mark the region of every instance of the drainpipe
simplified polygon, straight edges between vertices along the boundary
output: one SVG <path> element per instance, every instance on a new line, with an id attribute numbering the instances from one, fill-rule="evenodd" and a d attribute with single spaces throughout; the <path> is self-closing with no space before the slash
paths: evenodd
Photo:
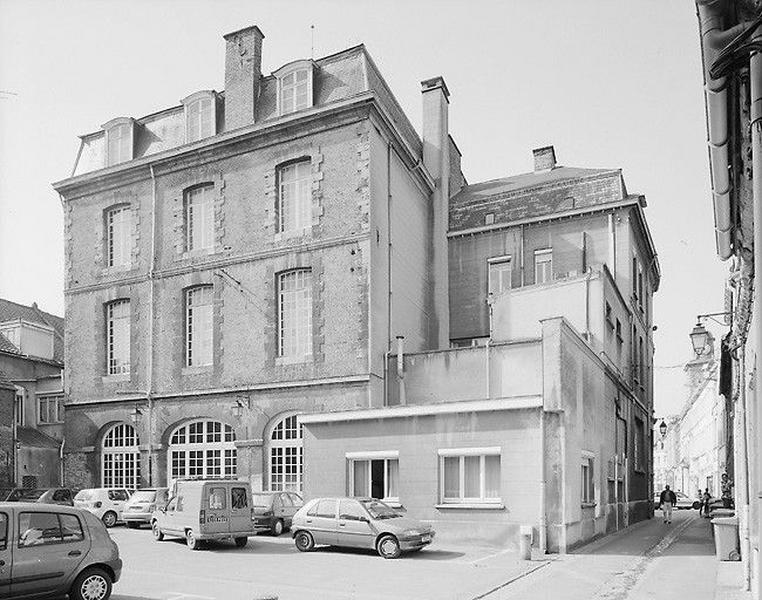
<path id="1" fill-rule="evenodd" d="M 148 420 L 148 478 L 149 486 L 153 486 L 153 375 L 154 366 L 153 355 L 154 325 L 155 281 L 155 269 L 156 255 L 157 187 L 153 163 L 150 164 L 150 171 L 152 186 L 151 215 L 151 245 L 149 269 L 149 280 L 150 290 L 147 347 L 146 353 L 147 357 L 147 384 L 146 398 L 148 406 L 147 416 Z"/>
<path id="2" fill-rule="evenodd" d="M 396 336 L 397 344 L 397 374 L 399 381 L 399 389 L 400 405 L 406 405 L 404 374 L 404 336 L 399 335 Z"/>
<path id="3" fill-rule="evenodd" d="M 65 485 L 64 478 L 64 454 L 65 438 L 62 438 L 59 450 L 59 468 L 60 472 L 59 475 L 60 485 L 63 486 Z"/>
<path id="4" fill-rule="evenodd" d="M 540 511 L 539 520 L 539 549 L 542 554 L 547 553 L 547 518 L 546 495 L 546 463 L 547 459 L 545 437 L 545 410 L 543 406 L 540 409 L 540 441 L 542 461 L 542 469 L 540 485 L 540 500 L 539 507 Z"/>
<path id="5" fill-rule="evenodd" d="M 613 280 L 617 281 L 617 270 L 616 247 L 616 234 L 614 218 L 614 214 L 608 214 L 608 245 L 609 247 L 608 252 L 610 263 L 610 269 Z"/>
<path id="6" fill-rule="evenodd" d="M 490 348 L 491 338 L 487 338 L 485 345 L 485 367 L 486 379 L 485 383 L 486 395 L 486 399 L 490 400 L 491 396 L 491 385 L 490 379 L 491 379 L 490 356 Z"/>

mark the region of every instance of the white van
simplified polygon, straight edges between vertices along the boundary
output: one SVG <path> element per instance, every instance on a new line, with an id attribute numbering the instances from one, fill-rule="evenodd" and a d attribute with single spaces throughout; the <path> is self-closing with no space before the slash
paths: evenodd
<path id="1" fill-rule="evenodd" d="M 151 525 L 154 537 L 159 542 L 166 536 L 185 537 L 188 547 L 194 550 L 198 549 L 202 541 L 211 540 L 233 539 L 238 547 L 245 547 L 249 537 L 256 534 L 252 514 L 252 494 L 249 482 L 228 480 L 179 480 L 174 486 L 173 494 L 165 506 L 158 509 L 152 514 Z"/>

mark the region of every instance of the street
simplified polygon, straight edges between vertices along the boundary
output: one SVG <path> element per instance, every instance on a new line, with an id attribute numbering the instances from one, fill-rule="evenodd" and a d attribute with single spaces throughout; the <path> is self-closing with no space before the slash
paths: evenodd
<path id="1" fill-rule="evenodd" d="M 696 600 L 714 600 L 716 582 L 718 563 L 714 555 L 709 521 L 698 518 L 696 511 L 678 511 L 671 525 L 666 525 L 658 518 L 631 527 L 627 532 L 602 539 L 572 554 L 540 556 L 531 561 L 520 561 L 515 554 L 492 548 L 451 548 L 435 543 L 423 552 L 388 561 L 371 552 L 321 548 L 311 553 L 298 553 L 288 533 L 277 539 L 262 535 L 251 539 L 246 549 L 238 549 L 232 544 L 219 544 L 197 552 L 189 551 L 182 540 L 153 541 L 149 529 L 133 530 L 120 527 L 110 530 L 120 547 L 125 565 L 122 578 L 115 588 L 114 600 L 248 600 L 264 598 L 365 599 L 398 598 L 402 599 L 501 600 L 528 598 L 635 600 L 684 596 Z"/>

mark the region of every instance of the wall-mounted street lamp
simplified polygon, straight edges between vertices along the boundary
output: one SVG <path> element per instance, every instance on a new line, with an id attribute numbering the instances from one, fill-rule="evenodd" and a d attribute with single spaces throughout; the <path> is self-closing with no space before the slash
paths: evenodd
<path id="1" fill-rule="evenodd" d="M 134 409 L 130 414 L 130 419 L 136 427 L 138 423 L 143 414 L 142 410 L 141 410 L 137 404 L 136 404 Z"/>
<path id="2" fill-rule="evenodd" d="M 707 344 L 710 334 L 703 325 L 702 320 L 709 319 L 721 325 L 728 326 L 728 322 L 722 322 L 716 319 L 717 316 L 732 317 L 732 313 L 727 311 L 720 312 L 697 315 L 697 322 L 689 336 L 695 354 L 699 358 L 707 349 Z M 730 324 L 732 325 L 732 319 Z"/>
<path id="3" fill-rule="evenodd" d="M 662 439 L 665 438 L 667 431 L 668 427 L 665 421 L 663 419 L 659 426 L 659 431 L 661 435 Z"/>

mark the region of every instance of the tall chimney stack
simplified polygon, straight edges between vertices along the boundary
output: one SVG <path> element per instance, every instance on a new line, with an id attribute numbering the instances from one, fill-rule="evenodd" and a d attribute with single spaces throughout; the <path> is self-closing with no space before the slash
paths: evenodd
<path id="1" fill-rule="evenodd" d="M 254 120 L 261 76 L 262 42 L 265 36 L 257 26 L 251 26 L 222 36 L 226 42 L 225 83 L 225 130 L 231 130 L 252 124 Z"/>
<path id="2" fill-rule="evenodd" d="M 551 145 L 533 150 L 534 162 L 534 171 L 539 172 L 553 170 L 556 166 L 556 159 L 554 147 Z"/>
<path id="3" fill-rule="evenodd" d="M 423 111 L 423 163 L 434 180 L 435 189 L 432 195 L 433 221 L 433 247 L 435 330 L 437 336 L 431 341 L 439 348 L 449 348 L 448 252 L 447 234 L 449 219 L 449 188 L 450 166 L 448 112 L 449 104 L 449 91 L 443 78 L 439 76 L 421 82 Z"/>

